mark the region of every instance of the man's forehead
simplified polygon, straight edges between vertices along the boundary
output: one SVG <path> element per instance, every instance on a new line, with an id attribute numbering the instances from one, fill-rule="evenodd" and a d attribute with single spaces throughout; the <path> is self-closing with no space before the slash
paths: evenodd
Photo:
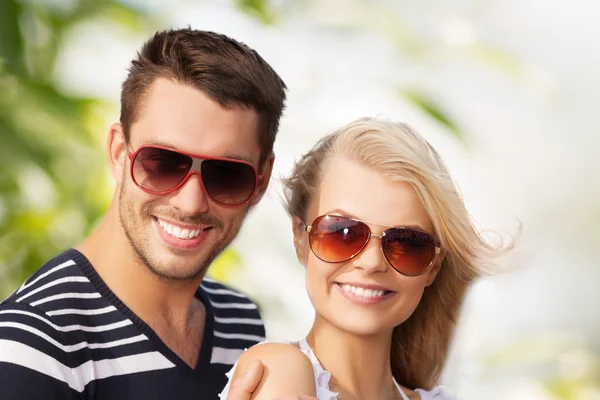
<path id="1" fill-rule="evenodd" d="M 221 157 L 236 158 L 256 162 L 260 156 L 259 133 L 259 117 L 253 108 L 224 108 L 198 89 L 171 81 L 157 80 L 154 84 L 145 105 L 141 109 L 137 119 L 131 127 L 131 141 L 133 146 L 139 146 L 143 144 L 155 144 L 175 149 L 183 152 Z"/>

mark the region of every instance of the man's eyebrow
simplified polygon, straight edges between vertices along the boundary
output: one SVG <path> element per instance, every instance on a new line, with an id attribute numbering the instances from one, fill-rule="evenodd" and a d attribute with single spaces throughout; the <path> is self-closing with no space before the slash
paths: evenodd
<path id="1" fill-rule="evenodd" d="M 140 146 L 147 145 L 154 145 L 158 146 L 165 147 L 178 151 L 180 150 L 170 144 L 169 143 L 158 140 L 143 140 Z"/>
<path id="2" fill-rule="evenodd" d="M 203 154 L 191 153 L 178 148 L 169 143 L 158 140 L 146 140 L 142 141 L 140 146 L 147 145 L 154 145 L 168 148 L 173 150 L 191 154 L 203 155 Z M 215 156 L 215 157 L 222 158 L 226 158 L 243 161 L 247 162 L 254 165 L 253 161 L 250 157 L 237 154 L 226 154 L 224 155 Z M 206 154 L 204 155 L 208 157 L 209 155 Z"/>
<path id="3" fill-rule="evenodd" d="M 254 163 L 249 157 L 240 155 L 233 154 L 229 154 L 222 157 L 224 158 L 228 158 L 243 161 L 247 162 L 251 164 L 255 164 Z"/>

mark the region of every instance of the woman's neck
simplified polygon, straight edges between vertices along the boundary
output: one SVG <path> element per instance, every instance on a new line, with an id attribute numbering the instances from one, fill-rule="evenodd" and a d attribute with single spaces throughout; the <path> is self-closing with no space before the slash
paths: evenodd
<path id="1" fill-rule="evenodd" d="M 308 342 L 324 369 L 331 373 L 332 377 L 330 383 L 331 390 L 339 392 L 341 398 L 371 399 L 386 399 L 399 398 L 399 394 L 395 386 L 391 369 L 390 355 L 392 331 L 380 333 L 368 336 L 359 336 L 343 331 L 317 316 L 312 328 L 307 337 Z"/>

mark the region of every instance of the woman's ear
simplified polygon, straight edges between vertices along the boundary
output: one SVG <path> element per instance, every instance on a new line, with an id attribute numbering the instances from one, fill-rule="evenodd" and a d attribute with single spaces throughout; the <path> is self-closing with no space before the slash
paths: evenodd
<path id="1" fill-rule="evenodd" d="M 441 268 L 443 260 L 443 257 L 438 256 L 434 262 L 434 264 L 431 268 L 427 273 L 428 275 L 426 283 L 426 287 L 430 286 L 435 280 L 435 279 Z"/>
<path id="2" fill-rule="evenodd" d="M 299 217 L 295 216 L 292 221 L 293 237 L 294 245 L 299 262 L 306 267 L 308 252 L 306 229 L 306 225 Z"/>

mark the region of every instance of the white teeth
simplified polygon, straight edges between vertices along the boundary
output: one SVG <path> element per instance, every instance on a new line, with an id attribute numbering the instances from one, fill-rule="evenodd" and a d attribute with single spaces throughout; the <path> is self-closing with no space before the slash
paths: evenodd
<path id="1" fill-rule="evenodd" d="M 361 287 L 357 287 L 346 284 L 341 285 L 341 286 L 344 291 L 353 293 L 356 295 L 366 297 L 379 297 L 383 296 L 385 292 L 383 290 L 379 290 L 365 289 Z"/>
<path id="2" fill-rule="evenodd" d="M 170 235 L 179 239 L 192 239 L 198 236 L 202 230 L 200 229 L 193 230 L 187 229 L 181 229 L 180 227 L 172 225 L 162 220 L 157 218 L 159 225 Z"/>
<path id="3" fill-rule="evenodd" d="M 175 227 L 174 226 L 172 235 L 178 237 L 182 237 L 182 231 L 179 227 Z"/>

